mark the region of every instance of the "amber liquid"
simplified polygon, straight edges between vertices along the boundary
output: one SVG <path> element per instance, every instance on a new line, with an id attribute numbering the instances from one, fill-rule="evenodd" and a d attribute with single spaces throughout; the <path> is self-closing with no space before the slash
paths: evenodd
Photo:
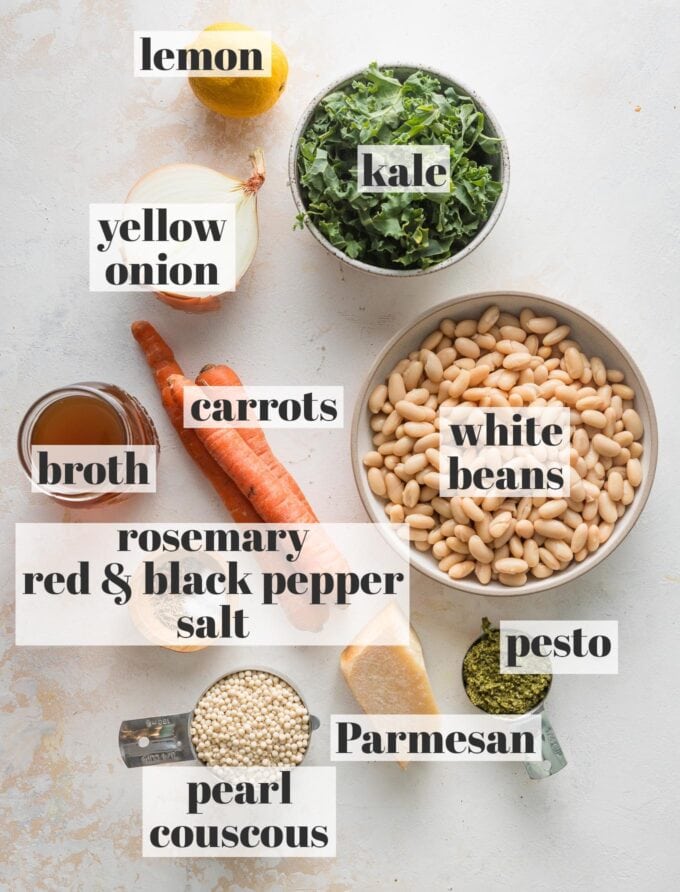
<path id="1" fill-rule="evenodd" d="M 128 443 L 124 425 L 115 409 L 104 400 L 94 395 L 79 394 L 64 397 L 53 402 L 40 413 L 31 430 L 31 445 L 115 445 Z"/>

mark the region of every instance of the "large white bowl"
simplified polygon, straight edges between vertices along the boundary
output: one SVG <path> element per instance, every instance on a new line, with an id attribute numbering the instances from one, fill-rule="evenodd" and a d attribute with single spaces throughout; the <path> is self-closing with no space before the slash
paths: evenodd
<path id="1" fill-rule="evenodd" d="M 643 478 L 632 503 L 618 522 L 606 543 L 580 563 L 575 562 L 545 580 L 531 577 L 522 587 L 508 587 L 494 581 L 484 586 L 474 577 L 454 581 L 438 567 L 437 562 L 430 552 L 423 553 L 410 548 L 411 566 L 442 584 L 475 594 L 491 596 L 514 596 L 535 593 L 570 582 L 587 572 L 611 554 L 634 526 L 647 500 L 654 479 L 658 448 L 658 430 L 651 395 L 639 369 L 626 349 L 600 324 L 581 311 L 559 301 L 532 293 L 516 292 L 484 292 L 465 296 L 448 301 L 428 310 L 396 334 L 382 350 L 369 370 L 357 400 L 352 423 L 351 442 L 353 472 L 362 502 L 373 522 L 390 524 L 384 512 L 385 502 L 370 490 L 362 460 L 364 454 L 372 449 L 372 432 L 369 425 L 370 415 L 366 406 L 368 396 L 377 384 L 384 383 L 388 374 L 397 362 L 419 347 L 424 338 L 445 318 L 457 319 L 478 318 L 487 306 L 497 303 L 503 311 L 516 314 L 524 307 L 530 308 L 538 315 L 552 315 L 572 328 L 570 336 L 578 342 L 586 354 L 601 356 L 608 368 L 616 368 L 624 372 L 626 382 L 636 391 L 635 406 L 644 424 L 643 453 L 641 458 Z"/>

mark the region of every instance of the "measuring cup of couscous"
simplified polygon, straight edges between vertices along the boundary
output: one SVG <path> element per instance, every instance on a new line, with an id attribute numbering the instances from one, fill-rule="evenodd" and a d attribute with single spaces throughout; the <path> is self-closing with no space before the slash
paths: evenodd
<path id="1" fill-rule="evenodd" d="M 544 705 L 552 684 L 553 675 L 550 671 L 534 674 L 501 673 L 501 657 L 500 630 L 492 628 L 487 618 L 482 621 L 482 633 L 468 648 L 462 664 L 462 681 L 469 701 L 479 709 L 489 714 L 509 716 L 516 715 L 518 719 L 527 715 L 541 714 L 541 745 L 542 761 L 524 763 L 529 778 L 540 779 L 553 775 L 566 766 L 567 762 L 554 730 L 544 710 Z M 550 662 L 545 658 L 540 658 L 540 668 L 550 669 Z"/>
<path id="2" fill-rule="evenodd" d="M 210 767 L 257 767 L 290 768 L 301 764 L 307 754 L 312 730 L 319 728 L 319 720 L 310 713 L 303 699 L 294 686 L 279 674 L 266 669 L 248 668 L 226 674 L 209 686 L 199 697 L 193 710 L 185 713 L 122 721 L 119 731 L 119 747 L 123 760 L 128 767 L 142 767 L 171 762 L 197 761 Z"/>

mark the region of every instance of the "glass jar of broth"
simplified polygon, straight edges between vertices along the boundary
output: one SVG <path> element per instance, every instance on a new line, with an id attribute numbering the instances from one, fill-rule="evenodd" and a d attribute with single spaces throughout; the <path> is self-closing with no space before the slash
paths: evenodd
<path id="1" fill-rule="evenodd" d="M 127 446 L 138 445 L 159 446 L 156 429 L 148 413 L 137 399 L 117 386 L 98 382 L 82 382 L 48 392 L 30 407 L 21 424 L 18 435 L 18 449 L 20 461 L 30 480 L 31 474 L 31 448 L 37 446 L 112 445 Z M 73 507 L 90 507 L 121 500 L 129 494 L 119 492 L 86 492 L 82 493 L 48 493 L 58 502 Z"/>

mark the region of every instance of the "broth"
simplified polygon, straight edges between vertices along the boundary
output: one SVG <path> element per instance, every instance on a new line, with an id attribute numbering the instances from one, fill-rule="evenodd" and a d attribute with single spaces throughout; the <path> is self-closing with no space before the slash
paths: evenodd
<path id="1" fill-rule="evenodd" d="M 31 445 L 113 445 L 126 444 L 128 439 L 125 427 L 116 409 L 105 400 L 93 395 L 78 394 L 63 397 L 51 403 L 40 413 L 31 430 Z"/>

